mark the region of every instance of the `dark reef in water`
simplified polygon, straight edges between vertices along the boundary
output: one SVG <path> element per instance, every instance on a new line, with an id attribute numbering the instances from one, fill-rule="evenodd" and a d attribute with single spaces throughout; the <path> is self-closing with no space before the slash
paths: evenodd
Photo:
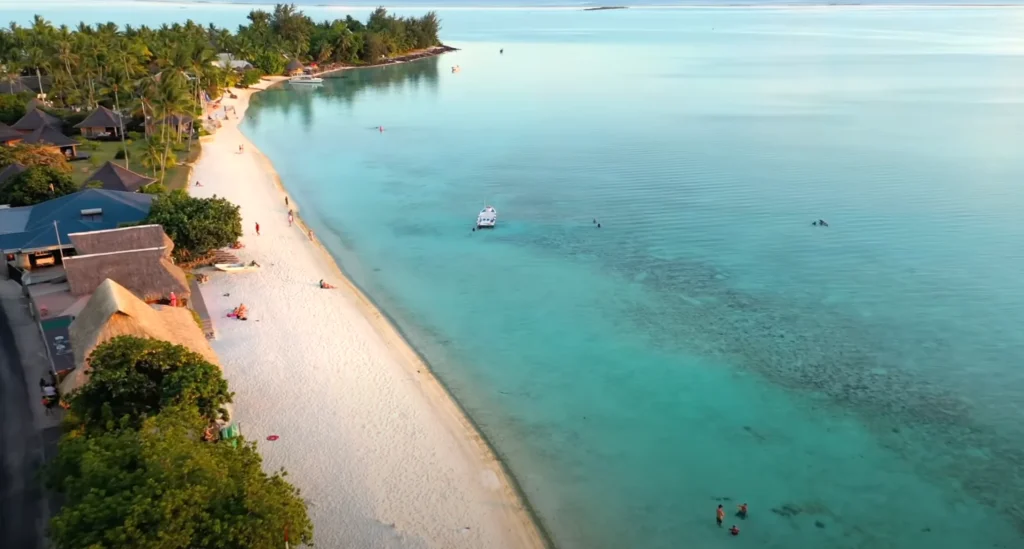
<path id="1" fill-rule="evenodd" d="M 592 7 L 584 8 L 583 11 L 596 11 L 617 10 L 624 10 L 629 8 L 625 6 L 601 6 L 599 7 Z"/>
<path id="2" fill-rule="evenodd" d="M 564 257 L 606 258 L 608 246 L 616 246 L 616 261 L 601 265 L 622 279 L 643 285 L 659 299 L 657 305 L 638 305 L 624 315 L 660 348 L 681 350 L 745 368 L 779 386 L 828 400 L 828 404 L 856 414 L 887 448 L 914 461 L 922 475 L 946 486 L 954 478 L 961 489 L 982 503 L 1002 511 L 1024 535 L 1024 506 L 1018 503 L 1024 496 L 1024 452 L 998 433 L 974 420 L 968 403 L 918 371 L 906 370 L 905 363 L 951 365 L 951 346 L 937 336 L 909 330 L 894 342 L 890 326 L 875 324 L 808 297 L 742 291 L 730 285 L 730 275 L 700 261 L 683 259 L 659 259 L 636 249 L 632 242 L 593 241 L 567 229 L 554 229 L 525 241 L 510 238 L 510 242 Z M 910 451 L 921 446 L 934 458 L 925 460 Z M 781 506 L 776 513 L 793 516 L 800 508 Z"/>

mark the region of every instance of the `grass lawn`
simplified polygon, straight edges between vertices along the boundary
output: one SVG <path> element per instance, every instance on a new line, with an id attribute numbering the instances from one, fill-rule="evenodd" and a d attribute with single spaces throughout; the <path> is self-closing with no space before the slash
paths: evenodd
<path id="1" fill-rule="evenodd" d="M 88 160 L 72 162 L 72 179 L 81 186 L 94 173 L 108 161 L 113 161 L 123 166 L 123 159 L 115 160 L 115 155 L 122 150 L 122 143 L 118 141 L 86 141 L 78 149 L 92 156 Z M 200 147 L 199 140 L 194 139 L 190 152 L 182 151 L 176 153 L 179 164 L 168 170 L 164 183 L 171 190 L 187 187 L 190 169 L 189 165 L 198 158 Z M 159 179 L 158 170 L 151 171 L 144 167 L 139 160 L 145 147 L 145 140 L 136 140 L 128 144 L 129 169 L 138 173 Z"/>

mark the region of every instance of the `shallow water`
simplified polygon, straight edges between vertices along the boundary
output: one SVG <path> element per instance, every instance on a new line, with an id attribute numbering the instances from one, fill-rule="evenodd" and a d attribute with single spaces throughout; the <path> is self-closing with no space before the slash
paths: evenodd
<path id="1" fill-rule="evenodd" d="M 445 38 L 464 51 L 419 63 L 346 73 L 318 90 L 273 90 L 257 96 L 244 130 L 272 160 L 303 213 L 349 274 L 390 315 L 432 365 L 507 462 L 556 543 L 562 548 L 916 548 L 1019 547 L 1024 539 L 1024 426 L 1024 354 L 1023 227 L 1024 135 L 1024 10 L 822 10 L 818 11 L 710 10 L 610 12 L 443 12 Z M 735 540 L 714 525 L 714 508 L 721 502 L 730 512 L 744 500 L 752 509 Z M 471 233 L 470 224 L 485 201 L 500 210 L 498 230 Z"/>

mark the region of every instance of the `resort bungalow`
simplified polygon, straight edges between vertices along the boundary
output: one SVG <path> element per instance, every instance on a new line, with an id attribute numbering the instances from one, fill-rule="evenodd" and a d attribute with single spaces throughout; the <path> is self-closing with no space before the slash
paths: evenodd
<path id="1" fill-rule="evenodd" d="M 62 134 L 59 129 L 51 126 L 42 126 L 23 137 L 25 138 L 20 142 L 26 144 L 41 145 L 58 150 L 69 160 L 78 159 L 79 157 L 77 151 L 78 142 Z"/>
<path id="2" fill-rule="evenodd" d="M 73 126 L 81 131 L 82 136 L 92 139 L 119 138 L 121 134 L 123 126 L 121 115 L 103 106 L 99 106 L 92 113 L 81 122 Z"/>
<path id="3" fill-rule="evenodd" d="M 31 206 L 11 208 L 0 208 L 0 251 L 5 255 L 8 266 L 7 271 L 10 277 L 26 285 L 64 275 L 62 269 L 46 274 L 32 272 L 36 269 L 61 266 L 61 256 L 75 254 L 69 234 L 100 230 L 113 229 L 127 223 L 137 223 L 148 215 L 153 199 L 152 195 L 96 189 L 86 189 L 78 192 Z"/>
<path id="4" fill-rule="evenodd" d="M 286 67 L 286 71 L 287 75 L 291 76 L 295 76 L 304 73 L 304 68 L 301 62 L 296 59 L 291 59 L 288 63 Z"/>
<path id="5" fill-rule="evenodd" d="M 37 108 L 32 108 L 20 119 L 11 126 L 11 128 L 24 134 L 29 134 L 37 130 L 47 127 L 57 128 L 58 132 L 62 126 L 62 121 L 55 117 L 44 112 Z"/>
<path id="6" fill-rule="evenodd" d="M 23 165 L 18 163 L 14 163 L 0 169 L 0 190 L 16 176 L 28 169 Z"/>
<path id="7" fill-rule="evenodd" d="M 155 123 L 151 120 L 147 121 L 147 131 L 151 134 L 157 133 L 159 125 L 165 124 L 169 125 L 168 130 L 174 134 L 178 134 L 187 135 L 192 131 L 193 117 L 187 114 L 181 115 L 174 114 L 168 116 L 161 121 Z"/>
<path id="8" fill-rule="evenodd" d="M 12 146 L 22 141 L 25 135 L 5 124 L 0 123 L 0 145 L 7 146 Z"/>
<path id="9" fill-rule="evenodd" d="M 109 279 L 99 284 L 85 306 L 70 325 L 70 341 L 74 357 L 75 370 L 65 378 L 61 385 L 61 392 L 66 394 L 88 382 L 90 356 L 97 346 L 118 336 L 130 336 L 155 339 L 186 347 L 202 356 L 211 363 L 219 366 L 219 360 L 188 309 L 168 306 L 149 306 L 122 286 Z"/>
<path id="10" fill-rule="evenodd" d="M 237 71 L 244 71 L 253 68 L 253 66 L 250 62 L 243 60 L 235 59 L 233 55 L 229 53 L 219 53 L 211 64 L 223 69 L 229 69 Z"/>
<path id="11" fill-rule="evenodd" d="M 173 300 L 179 306 L 187 305 L 191 294 L 185 273 L 175 265 L 171 256 L 173 244 L 160 225 L 139 226 L 83 233 L 72 233 L 69 237 L 78 255 L 65 258 L 64 263 L 70 293 L 74 296 L 90 295 L 107 279 L 113 280 L 147 303 L 169 303 Z"/>
<path id="12" fill-rule="evenodd" d="M 84 183 L 87 186 L 93 183 L 100 183 L 103 189 L 128 192 L 137 192 L 147 185 L 153 183 L 155 179 L 132 171 L 112 161 L 108 161 L 88 179 Z"/>

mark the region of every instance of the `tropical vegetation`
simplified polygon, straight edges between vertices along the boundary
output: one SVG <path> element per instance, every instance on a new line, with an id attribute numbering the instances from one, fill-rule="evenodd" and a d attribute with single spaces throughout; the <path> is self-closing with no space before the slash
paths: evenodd
<path id="1" fill-rule="evenodd" d="M 242 237 L 241 216 L 238 206 L 222 198 L 199 198 L 191 196 L 184 190 L 175 190 L 166 195 L 158 196 L 152 204 L 146 223 L 162 225 L 166 233 L 175 244 L 174 255 L 176 260 L 184 262 L 194 262 L 213 250 L 231 245 Z"/>
<path id="2" fill-rule="evenodd" d="M 139 131 L 147 141 L 146 158 L 152 174 L 163 183 L 177 153 L 190 148 L 194 132 L 189 124 L 177 124 L 177 120 L 202 117 L 205 99 L 217 97 L 224 88 L 255 84 L 262 75 L 282 74 L 292 60 L 303 63 L 374 64 L 384 58 L 439 44 L 440 21 L 432 11 L 419 18 L 395 16 L 378 7 L 364 23 L 350 17 L 317 23 L 291 5 L 279 4 L 271 11 L 251 10 L 247 23 L 233 31 L 212 25 L 203 26 L 191 21 L 156 27 L 107 24 L 55 26 L 37 14 L 29 26 L 11 25 L 0 29 L 0 78 L 13 84 L 27 79 L 46 99 L 48 109 L 70 125 L 101 104 L 123 114 L 126 129 Z M 0 100 L 0 119 L 13 122 L 25 110 L 10 99 Z M 223 60 L 246 60 L 255 68 L 238 72 Z"/>
<path id="3" fill-rule="evenodd" d="M 222 406 L 231 396 L 218 368 L 186 348 L 159 341 L 122 336 L 103 343 L 91 355 L 92 374 L 88 383 L 69 397 L 69 411 L 57 456 L 45 467 L 48 486 L 64 495 L 64 503 L 50 525 L 51 538 L 57 549 L 95 549 L 112 548 L 163 549 L 201 547 L 209 549 L 271 549 L 284 546 L 287 537 L 294 544 L 311 544 L 313 528 L 299 491 L 287 482 L 283 470 L 268 476 L 254 444 L 239 438 L 218 441 L 205 435 L 212 420 L 225 417 Z"/>
<path id="4" fill-rule="evenodd" d="M 32 205 L 48 200 L 76 192 L 79 188 L 66 173 L 49 166 L 34 166 L 28 168 L 23 172 L 15 176 L 0 189 L 0 203 L 16 207 Z"/>

